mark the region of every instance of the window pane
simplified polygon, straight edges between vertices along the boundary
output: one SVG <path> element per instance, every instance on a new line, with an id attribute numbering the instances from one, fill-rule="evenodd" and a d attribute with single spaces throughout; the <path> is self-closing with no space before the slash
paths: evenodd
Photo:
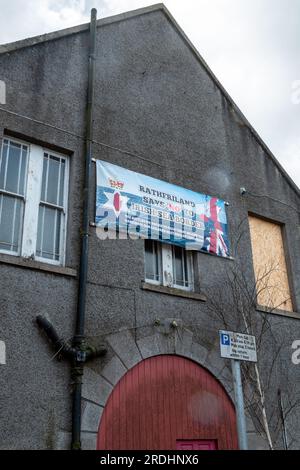
<path id="1" fill-rule="evenodd" d="M 161 264 L 160 255 L 160 251 L 157 242 L 150 240 L 145 240 L 145 271 L 146 279 L 160 281 L 161 277 L 160 268 Z"/>
<path id="2" fill-rule="evenodd" d="M 0 188 L 3 189 L 4 189 L 4 184 L 6 168 L 7 160 L 8 146 L 8 142 L 7 140 L 3 140 L 2 151 L 1 155 L 0 168 Z"/>
<path id="3" fill-rule="evenodd" d="M 185 285 L 184 266 L 184 262 L 183 257 L 184 257 L 182 248 L 175 246 L 173 246 L 173 272 L 174 284 L 181 285 L 179 286 L 183 286 Z"/>
<path id="4" fill-rule="evenodd" d="M 47 202 L 49 202 L 53 204 L 57 204 L 58 202 L 58 189 L 60 161 L 58 158 L 50 156 L 49 160 L 48 179 L 47 184 L 48 182 L 47 193 Z"/>
<path id="5" fill-rule="evenodd" d="M 7 166 L 6 172 L 5 189 L 13 192 L 17 193 L 18 185 L 19 166 L 20 160 L 21 149 L 21 145 L 11 143 L 9 148 Z"/>
<path id="6" fill-rule="evenodd" d="M 44 155 L 43 170 L 42 182 L 41 201 L 47 202 L 54 205 L 63 206 L 64 198 L 64 187 L 65 165 L 65 160 L 45 153 Z"/>
<path id="7" fill-rule="evenodd" d="M 55 246 L 54 251 L 55 249 L 54 258 L 57 262 L 58 261 L 60 256 L 60 243 L 61 225 L 61 220 L 62 214 L 60 211 L 56 210 L 56 221 L 55 240 Z"/>
<path id="8" fill-rule="evenodd" d="M 26 176 L 27 156 L 27 147 L 23 146 L 22 151 L 22 155 L 20 173 L 19 193 L 20 194 L 24 195 L 25 193 L 25 186 Z"/>
<path id="9" fill-rule="evenodd" d="M 37 243 L 36 246 L 36 253 L 39 257 L 41 252 L 42 236 L 43 218 L 44 211 L 45 207 L 44 206 L 40 206 L 39 208 L 38 223 Z"/>
<path id="10" fill-rule="evenodd" d="M 23 201 L 13 197 L 2 195 L 0 195 L 0 249 L 14 252 L 18 252 L 20 243 L 20 226 L 22 218 Z"/>
<path id="11" fill-rule="evenodd" d="M 60 211 L 56 209 L 49 208 L 45 206 L 41 205 L 39 209 L 38 227 L 37 246 L 36 255 L 40 257 L 54 260 L 59 261 L 60 245 L 61 219 L 62 215 Z"/>
<path id="12" fill-rule="evenodd" d="M 46 182 L 47 178 L 48 162 L 48 158 L 47 154 L 44 154 L 43 165 L 42 183 L 41 198 L 42 201 L 46 201 Z"/>
<path id="13" fill-rule="evenodd" d="M 25 171 L 27 155 L 27 147 L 17 143 L 13 142 L 9 142 L 8 150 L 3 156 L 3 161 L 1 167 L 1 173 L 4 172 L 3 189 L 19 194 L 24 194 L 25 176 Z"/>
<path id="14" fill-rule="evenodd" d="M 185 287 L 189 287 L 191 282 L 189 271 L 187 254 L 185 249 L 175 246 L 173 246 L 173 273 L 174 285 Z"/>

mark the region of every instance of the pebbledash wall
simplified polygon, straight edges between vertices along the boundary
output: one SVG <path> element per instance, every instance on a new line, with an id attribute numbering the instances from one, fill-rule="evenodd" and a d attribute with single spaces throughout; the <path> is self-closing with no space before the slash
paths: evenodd
<path id="1" fill-rule="evenodd" d="M 291 345 L 300 330 L 300 266 L 299 213 L 289 206 L 299 208 L 299 191 L 282 169 L 218 82 L 162 4 L 98 21 L 97 36 L 94 131 L 93 157 L 199 192 L 219 197 L 229 202 L 227 211 L 231 241 L 249 212 L 285 224 L 286 246 L 295 313 L 269 314 L 273 330 L 279 329 L 285 340 L 283 364 L 288 372 L 288 383 L 275 374 L 266 396 L 268 413 L 276 406 L 276 389 L 292 388 L 299 395 L 300 368 L 291 363 Z M 84 142 L 86 101 L 89 25 L 76 27 L 0 47 L 0 79 L 6 83 L 6 103 L 0 109 L 0 136 L 9 135 L 70 155 L 70 167 L 66 256 L 65 266 L 57 267 L 29 259 L 0 254 L 0 338 L 6 345 L 6 363 L 1 365 L 0 426 L 0 449 L 69 449 L 71 425 L 71 387 L 68 363 L 57 360 L 34 321 L 38 314 L 46 316 L 64 338 L 72 338 L 76 312 L 83 175 L 84 171 Z M 91 226 L 86 323 L 86 336 L 95 344 L 105 341 L 109 350 L 106 356 L 89 363 L 85 368 L 83 383 L 82 446 L 86 449 L 96 448 L 97 431 L 104 406 L 114 386 L 128 370 L 145 358 L 162 354 L 176 354 L 193 360 L 210 371 L 233 398 L 230 364 L 219 357 L 218 330 L 220 326 L 210 315 L 203 291 L 220 281 L 221 272 L 237 260 L 197 253 L 195 261 L 198 292 L 186 294 L 169 289 L 160 292 L 144 284 L 144 242 L 140 240 L 100 241 Z M 247 229 L 241 249 L 245 274 L 251 283 L 254 277 L 249 228 Z M 288 420 L 288 434 L 293 437 L 290 448 L 300 448 L 300 413 L 296 407 Z M 259 449 L 267 447 L 249 416 L 247 422 L 250 447 Z M 94 220 L 95 169 L 93 168 L 90 221 Z M 243 197 L 240 193 L 241 186 L 269 197 Z M 283 448 L 282 438 L 276 438 L 275 447 Z M 176 331 L 170 325 L 175 319 L 178 325 Z M 268 344 L 263 355 L 268 356 Z"/>

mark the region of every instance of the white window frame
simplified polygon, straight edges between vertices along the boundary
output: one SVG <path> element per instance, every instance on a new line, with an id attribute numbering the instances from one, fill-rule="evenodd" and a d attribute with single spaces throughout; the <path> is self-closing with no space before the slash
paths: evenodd
<path id="1" fill-rule="evenodd" d="M 21 215 L 22 220 L 20 224 L 19 235 L 19 240 L 23 239 L 22 238 L 22 221 L 24 219 L 25 203 L 26 199 L 27 183 L 27 179 L 25 176 L 24 188 L 24 195 L 17 194 L 10 191 L 5 190 L 1 189 L 0 191 L 2 195 L 10 196 L 23 201 L 24 205 Z M 27 175 L 28 171 L 28 163 L 29 159 L 28 155 L 30 150 L 30 147 L 28 143 L 21 141 L 17 139 L 12 139 L 4 135 L 1 143 L 0 150 L 0 166 L 1 166 L 3 151 L 3 141 L 5 140 L 22 145 L 27 147 L 27 159 L 25 169 L 25 175 Z M 6 250 L 4 248 L 0 248 L 0 253 L 7 254 L 15 256 L 20 256 L 20 247 L 18 251 Z M 21 240 L 20 245 L 21 247 Z"/>
<path id="2" fill-rule="evenodd" d="M 174 288 L 186 291 L 193 291 L 194 289 L 193 257 L 191 251 L 186 251 L 187 274 L 188 276 L 188 285 L 186 286 L 179 285 L 174 281 L 173 262 L 173 255 L 174 245 L 170 244 L 161 243 L 160 241 L 154 241 L 157 245 L 157 252 L 159 257 L 158 264 L 160 268 L 160 280 L 154 280 L 146 277 L 145 273 L 145 278 L 146 282 L 156 285 L 162 285 L 166 287 Z"/>
<path id="3" fill-rule="evenodd" d="M 69 166 L 69 157 L 46 148 L 17 139 L 16 138 L 4 135 L 2 140 L 7 140 L 18 144 L 25 145 L 28 149 L 26 166 L 25 189 L 24 205 L 23 216 L 21 223 L 20 246 L 18 252 L 8 250 L 0 249 L 0 253 L 29 258 L 45 263 L 55 265 L 65 265 L 66 241 L 66 235 L 68 204 Z M 60 235 L 60 249 L 59 260 L 52 260 L 48 258 L 44 258 L 36 255 L 39 207 L 40 207 L 43 170 L 44 152 L 54 157 L 63 158 L 65 161 L 64 199 L 63 212 Z M 2 144 L 1 153 L 3 148 Z"/>

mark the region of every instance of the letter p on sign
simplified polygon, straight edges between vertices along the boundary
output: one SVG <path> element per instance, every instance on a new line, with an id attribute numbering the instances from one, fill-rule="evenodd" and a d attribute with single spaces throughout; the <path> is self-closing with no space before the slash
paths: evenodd
<path id="1" fill-rule="evenodd" d="M 229 335 L 225 334 L 221 334 L 221 341 L 223 345 L 231 346 L 230 345 L 230 339 Z"/>

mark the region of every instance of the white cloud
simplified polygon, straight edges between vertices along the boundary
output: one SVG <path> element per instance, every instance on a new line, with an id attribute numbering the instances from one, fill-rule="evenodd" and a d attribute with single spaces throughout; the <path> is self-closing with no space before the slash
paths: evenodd
<path id="1" fill-rule="evenodd" d="M 293 104 L 291 99 L 292 83 L 300 79 L 300 45 L 299 41 L 300 19 L 300 0 L 250 0 L 164 0 L 165 4 L 177 21 L 237 104 L 297 184 L 300 185 L 299 156 L 299 139 L 300 105 Z M 155 0 L 11 0 L 0 0 L 0 44 L 71 26 L 89 21 L 90 9 L 95 6 L 98 10 L 98 17 L 105 17 L 156 3 Z"/>
<path id="2" fill-rule="evenodd" d="M 296 137 L 296 136 L 292 139 L 288 139 L 282 142 L 278 147 L 278 154 L 281 158 L 278 157 L 279 160 L 284 161 L 284 166 L 289 175 L 295 174 L 297 176 L 294 180 L 300 187 L 300 177 L 299 179 L 300 171 L 300 136 Z"/>

